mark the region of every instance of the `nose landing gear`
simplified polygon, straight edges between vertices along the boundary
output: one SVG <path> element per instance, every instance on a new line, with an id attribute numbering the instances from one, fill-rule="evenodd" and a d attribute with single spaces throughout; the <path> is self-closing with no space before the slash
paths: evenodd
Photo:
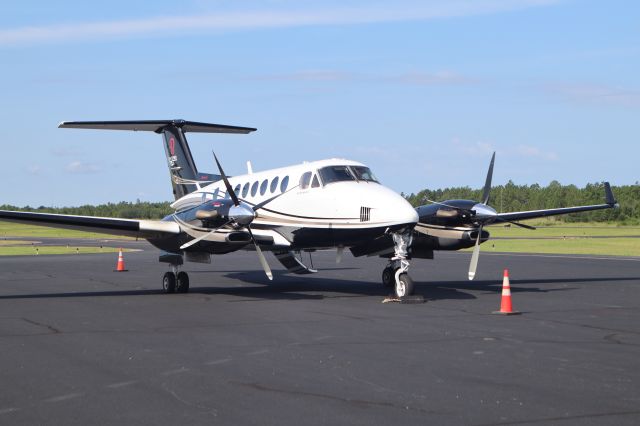
<path id="1" fill-rule="evenodd" d="M 395 252 L 389 263 L 382 272 L 382 282 L 385 287 L 394 289 L 395 295 L 399 297 L 409 296 L 413 294 L 414 290 L 414 282 L 408 274 L 409 264 L 408 248 L 411 243 L 413 234 L 411 230 L 406 230 L 401 232 L 397 232 L 392 234 Z"/>

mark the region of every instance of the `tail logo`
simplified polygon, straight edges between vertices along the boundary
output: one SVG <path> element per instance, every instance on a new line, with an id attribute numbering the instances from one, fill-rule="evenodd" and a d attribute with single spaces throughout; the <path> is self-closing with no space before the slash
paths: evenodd
<path id="1" fill-rule="evenodd" d="M 174 156 L 175 154 L 175 140 L 172 136 L 169 140 L 169 148 L 171 156 Z"/>

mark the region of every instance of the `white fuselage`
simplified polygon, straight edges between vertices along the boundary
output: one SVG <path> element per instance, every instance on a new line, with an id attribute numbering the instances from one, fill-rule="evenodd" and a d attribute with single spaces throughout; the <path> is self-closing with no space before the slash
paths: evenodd
<path id="1" fill-rule="evenodd" d="M 414 226 L 419 220 L 415 210 L 403 197 L 377 182 L 368 174 L 365 179 L 358 179 L 357 171 L 368 170 L 362 163 L 341 159 L 329 159 L 292 166 L 230 177 L 229 182 L 240 200 L 245 203 L 255 205 L 281 194 L 281 195 L 257 211 L 257 215 L 251 226 L 255 235 L 273 237 L 275 249 L 291 247 L 298 248 L 317 248 L 353 245 L 354 235 L 364 235 L 367 231 L 376 230 L 371 236 L 378 235 L 386 229 L 394 230 L 404 226 Z M 174 202 L 171 206 L 178 211 L 199 205 L 209 200 L 228 197 L 223 181 L 219 181 L 198 189 Z M 335 167 L 339 172 L 343 166 L 352 172 L 352 178 L 348 179 L 343 176 L 330 183 L 327 170 L 333 171 Z"/>

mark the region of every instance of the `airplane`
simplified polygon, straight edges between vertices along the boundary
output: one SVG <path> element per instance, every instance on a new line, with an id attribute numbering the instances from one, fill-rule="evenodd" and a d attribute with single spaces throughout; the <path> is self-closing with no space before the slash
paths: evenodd
<path id="1" fill-rule="evenodd" d="M 291 273 L 304 274 L 317 272 L 297 258 L 296 253 L 337 247 L 338 259 L 346 247 L 361 246 L 386 236 L 392 240 L 388 268 L 393 272 L 396 296 L 413 294 L 413 282 L 409 275 L 409 249 L 414 227 L 418 221 L 418 212 L 400 195 L 381 184 L 367 166 L 359 162 L 335 158 L 257 172 L 248 163 L 248 174 L 227 177 L 217 157 L 213 154 L 219 174 L 201 173 L 197 169 L 186 138 L 188 132 L 246 134 L 258 130 L 254 128 L 179 120 L 145 120 L 140 121 L 84 121 L 62 122 L 58 128 L 142 131 L 154 132 L 162 135 L 175 201 L 170 205 L 175 212 L 160 220 L 139 220 L 0 210 L 0 220 L 142 238 L 161 250 L 159 261 L 168 264 L 170 269 L 162 278 L 162 288 L 167 293 L 185 293 L 189 291 L 189 275 L 181 269 L 184 261 L 210 263 L 212 255 L 221 255 L 242 249 L 255 250 L 265 274 L 271 280 L 273 275 L 262 250 L 269 250 Z"/>
<path id="2" fill-rule="evenodd" d="M 171 205 L 175 212 L 160 220 L 138 220 L 10 211 L 0 210 L 0 220 L 144 238 L 161 250 L 159 261 L 169 264 L 171 270 L 163 275 L 162 286 L 166 293 L 185 293 L 189 291 L 189 275 L 180 269 L 184 262 L 211 263 L 211 254 L 220 255 L 243 249 L 256 251 L 261 265 L 270 281 L 274 276 L 261 250 L 271 251 L 290 273 L 307 274 L 318 272 L 303 263 L 296 253 L 337 247 L 337 262 L 341 259 L 344 249 L 348 247 L 355 257 L 376 255 L 389 260 L 382 273 L 382 285 L 393 288 L 396 297 L 413 295 L 414 283 L 408 273 L 411 259 L 434 259 L 434 251 L 473 248 L 468 274 L 469 281 L 475 278 L 479 257 L 479 246 L 490 238 L 485 226 L 507 223 L 529 229 L 536 229 L 517 221 L 533 218 L 618 207 L 608 182 L 604 183 L 606 200 L 604 204 L 518 212 L 500 213 L 488 205 L 495 158 L 493 154 L 485 182 L 482 201 L 458 200 L 432 201 L 415 209 L 401 196 L 379 183 L 369 168 L 362 163 L 341 159 L 322 160 L 254 173 L 249 162 L 247 174 L 227 178 L 217 157 L 213 154 L 219 174 L 198 172 L 186 139 L 187 132 L 247 134 L 257 130 L 252 128 L 178 120 L 147 120 L 143 121 L 104 121 L 62 122 L 60 128 L 148 131 L 162 134 L 175 200 Z"/>
<path id="3" fill-rule="evenodd" d="M 612 192 L 609 182 L 604 182 L 605 198 L 604 204 L 515 212 L 499 213 L 489 205 L 491 185 L 495 160 L 495 151 L 492 156 L 486 178 L 481 201 L 459 199 L 441 201 L 425 200 L 429 203 L 415 208 L 420 218 L 411 236 L 410 258 L 434 259 L 434 251 L 452 251 L 474 247 L 468 271 L 468 279 L 473 280 L 476 274 L 481 244 L 487 241 L 491 235 L 483 228 L 490 225 L 509 224 L 532 230 L 537 228 L 518 222 L 522 220 L 558 215 L 619 207 Z M 391 236 L 384 236 L 374 241 L 358 246 L 350 247 L 354 256 L 377 255 L 388 258 L 393 242 Z M 393 285 L 393 270 L 389 266 L 383 271 L 382 278 L 383 283 L 387 288 Z"/>

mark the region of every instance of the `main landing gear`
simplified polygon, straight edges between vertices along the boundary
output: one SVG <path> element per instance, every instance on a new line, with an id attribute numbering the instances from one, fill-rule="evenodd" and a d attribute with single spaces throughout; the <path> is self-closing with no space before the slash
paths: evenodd
<path id="1" fill-rule="evenodd" d="M 189 290 L 189 277 L 187 273 L 183 271 L 178 271 L 178 265 L 172 265 L 172 271 L 166 272 L 163 277 L 162 282 L 163 289 L 165 293 L 187 293 Z"/>
<path id="2" fill-rule="evenodd" d="M 183 271 L 179 271 L 179 267 L 183 264 L 183 255 L 175 253 L 163 252 L 159 257 L 159 261 L 162 263 L 166 263 L 170 265 L 171 270 L 165 273 L 162 280 L 162 285 L 164 292 L 168 294 L 173 293 L 187 293 L 189 290 L 189 278 L 187 273 Z"/>
<path id="3" fill-rule="evenodd" d="M 382 273 L 382 282 L 385 287 L 394 289 L 394 292 L 397 297 L 411 296 L 414 291 L 414 282 L 408 274 L 409 265 L 408 248 L 412 242 L 412 230 L 407 230 L 392 234 L 395 252 L 389 263 Z"/>

